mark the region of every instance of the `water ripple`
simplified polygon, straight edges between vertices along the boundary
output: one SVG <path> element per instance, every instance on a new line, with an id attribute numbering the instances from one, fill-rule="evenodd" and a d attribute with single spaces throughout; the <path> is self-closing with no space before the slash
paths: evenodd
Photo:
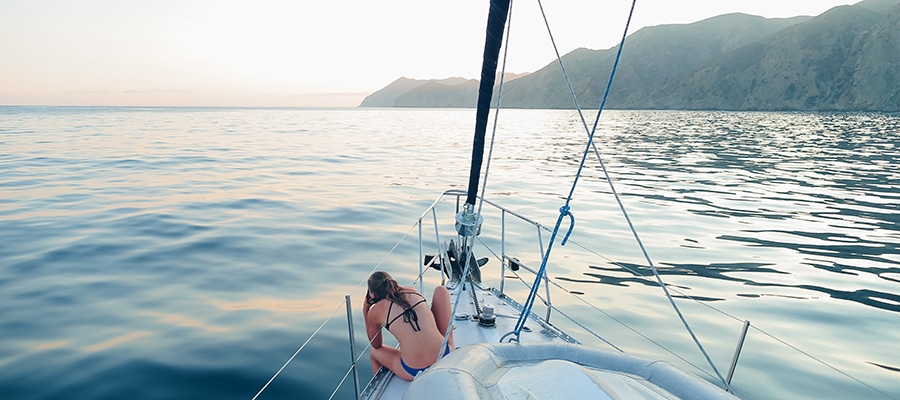
<path id="1" fill-rule="evenodd" d="M 0 382 L 4 397 L 20 399 L 91 398 L 249 398 L 366 276 L 440 190 L 463 187 L 468 170 L 472 110 L 336 110 L 128 107 L 2 107 L 0 197 Z M 900 340 L 897 328 L 900 227 L 900 117 L 878 114 L 673 112 L 605 112 L 597 141 L 614 183 L 661 273 L 681 303 L 690 298 L 754 319 L 754 325 L 777 331 L 810 348 L 822 349 L 825 358 L 875 382 L 881 390 L 896 396 L 896 360 L 884 352 Z M 591 158 L 571 208 L 579 222 L 572 241 L 591 233 L 609 263 L 563 258 L 550 274 L 585 299 L 612 307 L 640 328 L 656 331 L 670 310 L 655 303 L 659 290 L 619 215 L 597 161 Z M 583 153 L 585 135 L 575 112 L 507 109 L 511 122 L 501 125 L 487 194 L 540 221 L 554 221 Z M 340 315 L 262 397 L 327 398 L 347 368 L 346 323 Z M 823 397 L 844 392 L 845 383 L 782 352 L 761 350 L 742 356 L 740 385 L 752 393 L 754 379 L 769 379 L 773 370 Z M 735 327 L 691 313 L 703 327 L 704 341 L 726 338 L 713 346 L 730 355 Z M 381 268 L 397 270 L 414 260 L 419 249 L 405 244 L 396 250 L 406 258 L 386 260 Z M 772 385 L 756 398 L 797 396 L 797 385 Z M 676 340 L 665 327 L 663 343 Z"/>

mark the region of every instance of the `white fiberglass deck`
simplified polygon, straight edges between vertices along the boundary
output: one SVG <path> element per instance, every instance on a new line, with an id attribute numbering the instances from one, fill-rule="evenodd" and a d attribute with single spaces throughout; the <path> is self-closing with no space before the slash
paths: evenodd
<path id="1" fill-rule="evenodd" d="M 454 336 L 456 349 L 410 383 L 394 376 L 384 368 L 373 380 L 361 398 L 370 399 L 460 399 L 477 398 L 500 399 L 581 399 L 671 399 L 686 398 L 709 399 L 734 399 L 730 394 L 700 379 L 676 370 L 665 363 L 584 347 L 533 315 L 520 336 L 520 343 L 499 343 L 501 336 L 513 330 L 520 308 L 518 304 L 490 289 L 474 288 L 479 308 L 489 305 L 494 307 L 496 327 L 479 326 L 475 302 L 472 296 L 472 286 L 467 284 L 456 312 Z M 451 300 L 455 301 L 455 290 L 451 290 Z"/>
<path id="2" fill-rule="evenodd" d="M 456 311 L 456 318 L 454 322 L 454 339 L 456 348 L 460 348 L 468 345 L 482 343 L 497 343 L 502 335 L 513 330 L 514 326 L 519 315 L 519 309 L 517 304 L 508 299 L 500 299 L 495 292 L 489 289 L 480 289 L 476 287 L 476 294 L 479 301 L 479 306 L 490 305 L 494 306 L 496 318 L 496 327 L 479 326 L 474 302 L 471 295 L 471 286 L 467 284 L 461 295 L 461 300 Z M 373 379 L 373 383 L 384 380 L 387 384 L 376 385 L 370 384 L 368 389 L 361 397 L 367 399 L 401 399 L 411 383 L 398 378 L 383 368 Z M 529 343 L 543 342 L 548 343 L 565 341 L 554 331 L 546 331 L 542 334 L 543 327 L 535 323 L 526 324 L 527 330 L 523 331 L 521 337 L 522 342 Z M 455 300 L 455 289 L 451 287 L 451 305 Z M 566 340 L 572 340 L 566 336 Z"/>

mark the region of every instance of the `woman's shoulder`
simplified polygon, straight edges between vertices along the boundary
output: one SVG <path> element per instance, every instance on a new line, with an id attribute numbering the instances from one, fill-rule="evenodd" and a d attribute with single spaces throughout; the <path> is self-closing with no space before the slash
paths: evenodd
<path id="1" fill-rule="evenodd" d="M 425 297 L 414 288 L 412 287 L 400 287 L 400 292 L 406 295 L 414 295 L 419 296 L 424 298 Z"/>
<path id="2" fill-rule="evenodd" d="M 388 299 L 382 299 L 370 306 L 370 307 L 367 313 L 369 319 L 378 320 L 384 318 L 384 314 L 386 314 L 388 305 L 391 301 Z"/>

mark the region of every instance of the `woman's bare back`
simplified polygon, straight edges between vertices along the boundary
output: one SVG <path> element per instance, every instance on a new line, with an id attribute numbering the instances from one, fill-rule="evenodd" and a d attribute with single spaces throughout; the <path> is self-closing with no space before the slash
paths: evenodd
<path id="1" fill-rule="evenodd" d="M 394 336 L 400 344 L 401 356 L 405 363 L 411 367 L 425 367 L 434 363 L 439 355 L 440 346 L 443 342 L 443 336 L 437 326 L 432 310 L 424 300 L 423 296 L 411 288 L 404 287 L 403 292 L 406 300 L 413 307 L 408 312 L 399 304 L 389 302 L 385 320 L 385 325 Z M 404 317 L 404 311 L 408 316 Z"/>

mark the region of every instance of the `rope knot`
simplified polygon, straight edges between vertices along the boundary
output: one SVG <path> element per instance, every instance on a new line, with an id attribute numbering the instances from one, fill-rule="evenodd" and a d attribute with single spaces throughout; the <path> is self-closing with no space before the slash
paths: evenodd
<path id="1" fill-rule="evenodd" d="M 570 220 L 570 226 L 565 237 L 564 238 L 561 243 L 562 246 L 565 246 L 574 228 L 575 220 L 574 215 L 570 211 L 570 207 L 567 205 L 565 205 L 560 208 L 561 218 L 564 216 L 568 216 Z"/>

